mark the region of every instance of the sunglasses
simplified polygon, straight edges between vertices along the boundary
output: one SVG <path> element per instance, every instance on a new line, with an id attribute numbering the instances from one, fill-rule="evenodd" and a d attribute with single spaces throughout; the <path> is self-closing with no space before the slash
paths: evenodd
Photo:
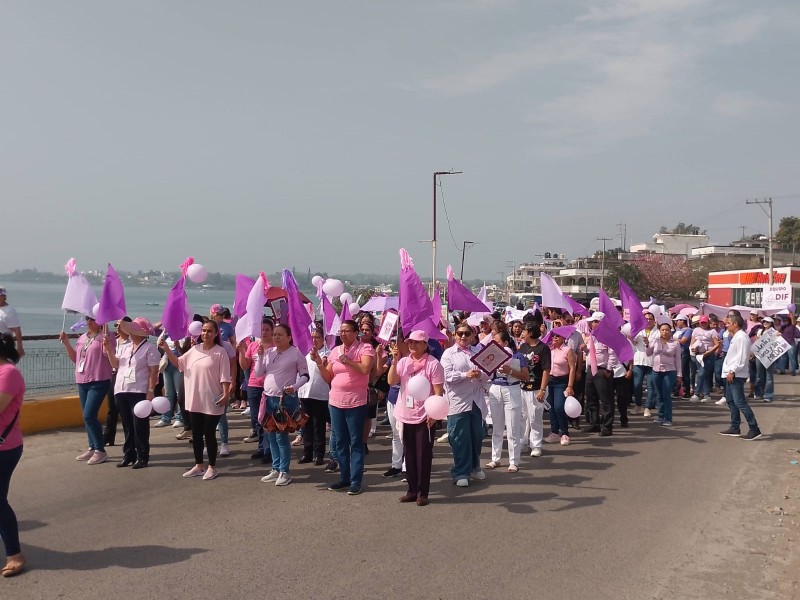
<path id="1" fill-rule="evenodd" d="M 471 331 L 456 331 L 455 334 L 456 336 L 461 337 L 467 337 L 471 335 Z"/>
<path id="2" fill-rule="evenodd" d="M 88 323 L 88 321 L 93 321 L 91 322 L 97 321 L 94 318 L 90 317 L 87 316 L 85 319 Z"/>

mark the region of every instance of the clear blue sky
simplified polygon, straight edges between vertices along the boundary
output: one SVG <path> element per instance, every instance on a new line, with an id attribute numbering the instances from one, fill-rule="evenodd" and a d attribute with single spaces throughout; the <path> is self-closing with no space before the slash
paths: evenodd
<path id="1" fill-rule="evenodd" d="M 73 255 L 82 269 L 102 268 L 109 259 L 120 269 L 175 268 L 189 253 L 213 271 L 256 273 L 290 267 L 335 272 L 397 272 L 397 248 L 407 247 L 423 276 L 430 266 L 431 208 L 433 170 L 457 169 L 465 174 L 442 178 L 453 241 L 443 207 L 439 206 L 440 275 L 449 262 L 458 268 L 462 239 L 479 242 L 467 253 L 466 277 L 494 278 L 508 260 L 523 261 L 550 250 L 576 257 L 599 248 L 598 236 L 618 239 L 618 223 L 627 223 L 628 243 L 646 241 L 660 226 L 689 221 L 708 229 L 714 242 L 723 243 L 747 233 L 766 232 L 766 217 L 745 198 L 790 196 L 775 203 L 775 218 L 800 213 L 797 145 L 800 138 L 800 8 L 796 1 L 692 0 L 462 0 L 245 2 L 179 1 L 166 2 L 5 1 L 0 8 L 0 70 L 2 74 L 0 168 L 4 221 L 0 272 L 28 266 L 57 271 Z"/>

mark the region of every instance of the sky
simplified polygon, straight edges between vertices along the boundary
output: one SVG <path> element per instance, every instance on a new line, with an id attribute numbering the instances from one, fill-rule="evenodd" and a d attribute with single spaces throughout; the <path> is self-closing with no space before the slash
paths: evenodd
<path id="1" fill-rule="evenodd" d="M 450 264 L 459 272 L 463 240 L 475 241 L 465 255 L 465 278 L 494 278 L 549 251 L 574 258 L 595 252 L 607 237 L 609 247 L 620 245 L 620 223 L 627 223 L 627 244 L 649 241 L 660 226 L 694 222 L 718 244 L 768 230 L 765 214 L 744 200 L 773 197 L 776 230 L 781 216 L 800 215 L 798 144 L 800 137 L 800 5 L 794 0 L 409 0 L 383 3 L 371 0 L 114 2 L 10 0 L 0 4 L 0 179 L 4 248 L 0 255 L 0 273 L 26 267 L 58 272 L 74 256 L 79 268 L 174 269 L 190 254 L 211 271 L 254 273 L 292 267 L 330 273 L 396 273 L 399 247 L 408 249 L 421 275 L 430 277 L 434 171 L 464 171 L 441 177 L 437 195 L 437 276 Z"/>

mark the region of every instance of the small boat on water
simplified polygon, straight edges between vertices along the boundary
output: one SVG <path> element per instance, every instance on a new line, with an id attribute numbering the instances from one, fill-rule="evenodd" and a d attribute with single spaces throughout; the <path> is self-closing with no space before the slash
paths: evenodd
<path id="1" fill-rule="evenodd" d="M 154 302 L 146 302 L 145 305 L 148 306 L 160 306 L 160 303 Z"/>

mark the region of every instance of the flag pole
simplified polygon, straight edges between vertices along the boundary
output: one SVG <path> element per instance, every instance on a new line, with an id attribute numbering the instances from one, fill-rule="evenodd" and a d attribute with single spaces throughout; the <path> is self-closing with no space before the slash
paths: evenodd
<path id="1" fill-rule="evenodd" d="M 65 332 L 66 314 L 66 309 L 65 309 L 63 314 L 62 327 L 62 332 Z"/>

